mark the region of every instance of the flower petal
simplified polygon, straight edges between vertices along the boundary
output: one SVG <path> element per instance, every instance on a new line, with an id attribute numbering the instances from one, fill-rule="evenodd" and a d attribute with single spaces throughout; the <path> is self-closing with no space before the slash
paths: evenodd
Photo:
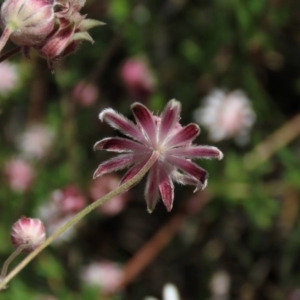
<path id="1" fill-rule="evenodd" d="M 212 159 L 216 159 L 220 160 L 223 158 L 223 154 L 218 148 L 210 146 L 187 146 L 185 147 L 173 148 L 167 151 L 167 155 L 168 154 L 176 156 L 182 156 L 188 158 L 195 158 Z"/>
<path id="2" fill-rule="evenodd" d="M 174 186 L 172 181 L 169 175 L 166 171 L 163 165 L 160 165 L 158 168 L 159 180 L 159 188 L 163 203 L 169 212 L 171 211 L 173 205 L 174 195 Z"/>
<path id="3" fill-rule="evenodd" d="M 144 137 L 138 127 L 132 122 L 124 116 L 118 113 L 112 109 L 110 108 L 106 108 L 108 109 L 104 109 L 99 115 L 99 119 L 102 121 L 105 121 L 114 128 L 122 132 L 123 134 L 143 143 L 147 142 L 146 138 Z"/>
<path id="4" fill-rule="evenodd" d="M 148 148 L 142 144 L 136 142 L 128 139 L 115 137 L 117 138 L 106 138 L 99 141 L 94 145 L 94 150 L 105 150 L 115 152 L 145 152 L 149 151 L 149 148 Z"/>
<path id="5" fill-rule="evenodd" d="M 127 154 L 119 155 L 108 160 L 99 165 L 93 176 L 94 179 L 107 173 L 123 169 L 129 166 L 135 162 L 136 162 L 137 158 L 141 158 L 138 155 L 130 153 L 131 154 Z"/>
<path id="6" fill-rule="evenodd" d="M 168 162 L 172 164 L 189 175 L 200 181 L 200 183 L 204 186 L 206 186 L 208 174 L 208 172 L 197 165 L 186 159 L 174 156 L 168 156 L 167 158 Z"/>
<path id="7" fill-rule="evenodd" d="M 155 162 L 151 169 L 150 169 L 147 180 L 145 191 L 145 197 L 147 205 L 147 209 L 150 214 L 154 209 L 157 203 L 159 197 L 158 182 L 158 162 Z"/>
<path id="8" fill-rule="evenodd" d="M 200 132 L 200 129 L 198 125 L 192 123 L 188 125 L 179 130 L 179 131 L 170 137 L 165 143 L 165 147 L 176 147 L 182 145 L 186 145 L 192 142 Z"/>
<path id="9" fill-rule="evenodd" d="M 189 185 L 198 186 L 199 184 L 199 180 L 198 180 L 193 177 L 189 175 L 183 174 L 179 172 L 176 170 L 177 171 L 173 171 L 171 174 L 172 179 L 176 182 L 183 185 Z"/>
<path id="10" fill-rule="evenodd" d="M 131 107 L 135 118 L 137 123 L 148 138 L 151 144 L 155 147 L 157 144 L 156 138 L 157 129 L 154 121 L 153 114 L 143 105 L 139 103 L 134 103 Z"/>
<path id="11" fill-rule="evenodd" d="M 181 106 L 180 102 L 179 102 L 174 99 L 171 99 L 167 104 L 164 110 L 160 116 L 161 120 L 160 126 L 159 129 L 159 139 L 158 139 L 160 143 L 164 141 L 164 140 L 172 130 L 177 122 L 179 122 Z"/>
<path id="12" fill-rule="evenodd" d="M 147 157 L 143 159 L 139 162 L 135 164 L 132 168 L 131 167 L 123 177 L 120 182 L 120 185 L 125 183 L 134 177 L 143 167 L 147 162 L 149 160 L 149 156 L 147 156 Z"/>

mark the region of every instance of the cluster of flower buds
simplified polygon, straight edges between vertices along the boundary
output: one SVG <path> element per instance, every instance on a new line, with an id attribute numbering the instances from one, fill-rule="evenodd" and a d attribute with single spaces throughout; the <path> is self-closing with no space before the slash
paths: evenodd
<path id="1" fill-rule="evenodd" d="M 104 24 L 98 20 L 86 19 L 86 15 L 81 15 L 79 10 L 85 5 L 85 0 L 5 0 L 1 8 L 1 26 L 3 30 L 2 36 L 0 40 L 0 52 L 9 38 L 16 44 L 22 47 L 24 53 L 28 53 L 29 47 L 34 47 L 42 56 L 46 58 L 50 67 L 57 61 L 63 57 L 75 51 L 79 46 L 81 41 L 87 40 L 93 43 L 93 38 L 89 35 L 88 30 L 96 26 Z"/>

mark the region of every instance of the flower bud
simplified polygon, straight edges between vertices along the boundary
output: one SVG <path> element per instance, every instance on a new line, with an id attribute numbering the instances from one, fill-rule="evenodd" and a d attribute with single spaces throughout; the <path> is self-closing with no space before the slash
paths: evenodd
<path id="1" fill-rule="evenodd" d="M 39 44 L 50 34 L 54 27 L 55 18 L 53 0 L 5 0 L 1 8 L 1 27 L 5 30 L 9 31 L 11 40 L 16 44 L 22 46 L 34 46 Z"/>
<path id="2" fill-rule="evenodd" d="M 11 232 L 11 241 L 15 248 L 17 248 L 22 245 L 24 246 L 23 252 L 31 252 L 42 244 L 46 240 L 45 228 L 43 224 L 39 219 L 35 219 L 31 218 L 21 217 L 18 221 L 13 224 Z"/>
<path id="3" fill-rule="evenodd" d="M 75 11 L 70 17 L 66 18 L 59 18 L 58 23 L 53 31 L 51 35 L 49 35 L 41 45 L 36 47 L 40 55 L 46 58 L 50 67 L 54 63 L 60 59 L 76 51 L 80 45 L 81 41 L 88 41 L 93 43 L 94 41 L 87 31 L 97 26 L 105 24 L 97 20 L 89 19 L 85 19 L 86 16 L 82 16 L 79 12 Z"/>

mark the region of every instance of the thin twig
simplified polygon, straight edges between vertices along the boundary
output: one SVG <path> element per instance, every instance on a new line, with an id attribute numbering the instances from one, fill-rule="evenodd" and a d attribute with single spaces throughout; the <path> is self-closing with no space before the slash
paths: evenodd
<path id="1" fill-rule="evenodd" d="M 4 263 L 1 271 L 0 280 L 2 280 L 6 276 L 8 268 L 11 262 L 29 245 L 25 244 L 22 244 L 12 253 Z"/>
<path id="2" fill-rule="evenodd" d="M 17 46 L 19 47 L 16 47 L 12 49 L 0 56 L 0 63 L 6 60 L 16 54 L 21 51 L 21 47 Z"/>
<path id="3" fill-rule="evenodd" d="M 132 258 L 128 261 L 123 270 L 123 278 L 115 290 L 106 296 L 112 295 L 125 287 L 137 277 L 159 254 L 169 243 L 173 238 L 181 227 L 187 217 L 195 213 L 199 212 L 212 197 L 211 193 L 203 192 L 198 192 L 189 199 L 186 203 L 183 209 L 173 215 L 169 221 L 148 241 L 146 243 Z"/>
<path id="4" fill-rule="evenodd" d="M 244 156 L 243 161 L 245 166 L 248 171 L 253 170 L 260 165 L 270 159 L 273 154 L 277 151 L 285 146 L 293 140 L 300 135 L 300 114 L 298 114 L 293 118 L 287 122 L 281 127 L 256 146 L 252 151 Z"/>

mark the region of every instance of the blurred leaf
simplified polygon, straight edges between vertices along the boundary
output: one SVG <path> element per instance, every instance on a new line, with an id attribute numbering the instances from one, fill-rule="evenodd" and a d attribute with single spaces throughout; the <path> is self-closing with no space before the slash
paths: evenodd
<path id="1" fill-rule="evenodd" d="M 114 18 L 117 23 L 121 23 L 125 21 L 125 20 L 128 16 L 130 12 L 129 1 L 125 0 L 110 0 L 110 15 Z"/>

